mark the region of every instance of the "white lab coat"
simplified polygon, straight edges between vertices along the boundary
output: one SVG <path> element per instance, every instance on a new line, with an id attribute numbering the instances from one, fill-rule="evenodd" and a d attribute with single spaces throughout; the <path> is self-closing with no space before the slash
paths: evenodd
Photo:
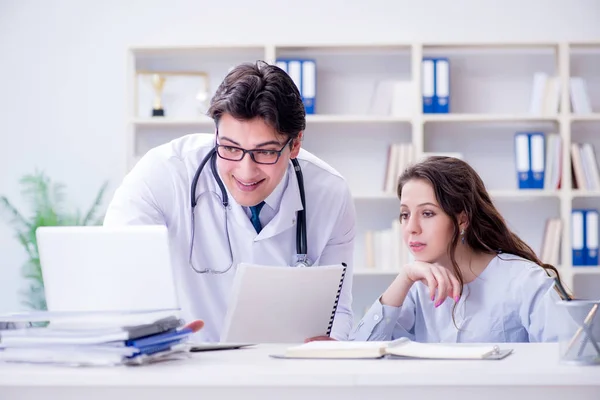
<path id="1" fill-rule="evenodd" d="M 200 340 L 219 341 L 237 263 L 242 262 L 280 266 L 293 265 L 296 249 L 296 212 L 302 208 L 296 175 L 293 171 L 291 162 L 286 174 L 280 185 L 284 185 L 279 209 L 270 222 L 257 234 L 243 208 L 228 194 L 231 208 L 228 212 L 228 231 L 234 259 L 234 267 L 226 273 L 218 275 L 196 273 L 189 264 L 191 236 L 191 186 L 194 175 L 201 161 L 214 145 L 214 135 L 194 134 L 180 138 L 151 150 L 138 162 L 117 190 L 105 216 L 104 225 L 162 224 L 168 227 L 171 246 L 171 256 L 182 314 L 186 320 L 203 319 L 206 325 L 199 334 Z M 355 212 L 353 202 L 347 183 L 335 170 L 305 150 L 301 150 L 298 159 L 302 169 L 305 188 L 308 254 L 314 265 L 347 264 L 348 268 L 342 289 L 331 336 L 338 339 L 346 339 L 353 325 L 351 303 L 351 297 L 355 227 Z M 197 270 L 209 267 L 223 271 L 230 265 L 231 259 L 225 227 L 225 214 L 221 199 L 221 194 L 208 162 L 200 176 L 196 192 L 198 202 L 195 213 L 194 266 Z"/>

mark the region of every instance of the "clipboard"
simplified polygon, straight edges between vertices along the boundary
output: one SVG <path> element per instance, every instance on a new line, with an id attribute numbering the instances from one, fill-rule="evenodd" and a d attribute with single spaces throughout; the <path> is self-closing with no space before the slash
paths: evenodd
<path id="1" fill-rule="evenodd" d="M 302 343 L 306 338 L 318 336 L 330 336 L 346 271 L 346 265 L 326 265 L 303 268 L 297 267 L 269 266 L 240 263 L 237 268 L 222 332 L 219 341 L 223 343 Z"/>
<path id="2" fill-rule="evenodd" d="M 255 344 L 245 343 L 191 343 L 190 352 L 205 352 L 210 351 L 229 350 L 240 349 L 256 345 Z"/>

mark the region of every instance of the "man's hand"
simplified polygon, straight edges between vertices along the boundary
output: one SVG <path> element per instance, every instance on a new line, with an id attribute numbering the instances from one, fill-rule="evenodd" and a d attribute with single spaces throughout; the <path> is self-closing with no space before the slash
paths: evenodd
<path id="1" fill-rule="evenodd" d="M 195 320 L 184 326 L 184 329 L 191 329 L 193 333 L 195 333 L 202 329 L 203 325 L 204 327 L 204 322 L 201 320 Z"/>

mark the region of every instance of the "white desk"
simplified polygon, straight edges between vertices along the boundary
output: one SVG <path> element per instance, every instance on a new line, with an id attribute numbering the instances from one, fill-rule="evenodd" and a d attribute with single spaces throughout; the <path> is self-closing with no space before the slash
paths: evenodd
<path id="1" fill-rule="evenodd" d="M 7 364 L 0 364 L 0 399 L 38 400 L 61 399 L 116 399 L 164 400 L 240 398 L 248 399 L 351 399 L 398 400 L 414 398 L 432 400 L 535 400 L 600 400 L 600 366 L 572 366 L 559 364 L 557 344 L 510 344 L 516 351 L 506 359 L 498 361 L 448 361 L 426 360 L 290 360 L 272 359 L 267 355 L 280 352 L 284 346 L 260 346 L 248 349 L 193 354 L 190 359 L 141 367 L 95 368 L 76 368 Z"/>

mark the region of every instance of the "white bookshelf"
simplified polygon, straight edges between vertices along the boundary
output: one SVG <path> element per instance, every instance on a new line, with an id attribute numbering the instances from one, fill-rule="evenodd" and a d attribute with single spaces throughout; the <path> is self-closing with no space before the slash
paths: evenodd
<path id="1" fill-rule="evenodd" d="M 150 148 L 184 134 L 214 131 L 212 120 L 200 114 L 179 116 L 150 117 L 151 101 L 141 108 L 135 77 L 135 71 L 193 70 L 208 71 L 213 92 L 230 67 L 243 62 L 261 59 L 273 64 L 277 57 L 314 58 L 317 66 L 317 87 L 316 114 L 307 116 L 307 126 L 303 147 L 327 161 L 346 177 L 354 197 L 357 214 L 357 233 L 355 259 L 355 294 L 356 310 L 363 311 L 398 272 L 365 268 L 365 231 L 390 228 L 392 218 L 397 218 L 399 209 L 395 193 L 383 193 L 383 186 L 388 146 L 393 143 L 412 143 L 417 159 L 425 152 L 459 152 L 480 173 L 494 200 L 512 228 L 539 254 L 546 218 L 561 218 L 563 226 L 559 267 L 568 285 L 576 293 L 600 296 L 600 267 L 572 267 L 571 262 L 570 214 L 574 207 L 597 207 L 600 202 L 600 193 L 571 189 L 571 159 L 567 144 L 574 140 L 586 140 L 600 150 L 600 43 L 445 43 L 315 44 L 276 44 L 245 46 L 138 47 L 129 49 L 129 87 L 130 105 L 127 142 L 128 152 L 127 169 Z M 558 190 L 518 190 L 514 161 L 514 132 L 533 130 L 560 134 L 563 142 L 562 188 Z M 423 114 L 421 104 L 421 61 L 424 56 L 444 56 L 450 58 L 450 114 Z M 376 82 L 388 79 L 411 80 L 414 88 L 410 98 L 415 108 L 406 115 L 372 115 L 367 112 Z M 561 88 L 560 111 L 546 116 L 528 114 L 532 88 L 533 72 L 542 71 L 559 77 Z M 568 89 L 569 77 L 576 73 L 586 79 L 593 112 L 582 115 L 572 114 Z"/>
<path id="2" fill-rule="evenodd" d="M 551 116 L 535 116 L 524 114 L 462 114 L 458 113 L 454 114 L 449 113 L 447 114 L 423 114 L 423 122 L 455 122 L 459 123 L 478 122 L 488 123 L 499 122 L 521 122 L 525 123 L 530 122 L 530 123 L 541 122 L 557 122 L 559 118 L 559 115 Z"/>

